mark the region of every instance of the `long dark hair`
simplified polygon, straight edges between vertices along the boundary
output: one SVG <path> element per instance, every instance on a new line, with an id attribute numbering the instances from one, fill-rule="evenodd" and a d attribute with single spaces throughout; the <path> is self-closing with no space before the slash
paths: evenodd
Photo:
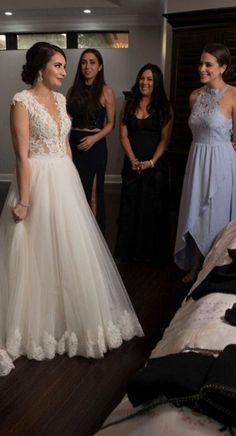
<path id="1" fill-rule="evenodd" d="M 26 54 L 26 62 L 23 66 L 22 74 L 21 75 L 23 81 L 27 84 L 33 85 L 34 82 L 37 78 L 40 70 L 44 69 L 51 58 L 56 52 L 60 53 L 66 61 L 66 56 L 63 50 L 59 47 L 46 42 L 38 42 L 31 46 L 28 50 Z"/>
<path id="2" fill-rule="evenodd" d="M 73 84 L 68 93 L 67 102 L 68 108 L 73 101 L 78 101 L 83 110 L 85 114 L 85 119 L 99 107 L 101 103 L 100 102 L 103 91 L 103 86 L 105 85 L 104 74 L 104 66 L 103 59 L 101 53 L 97 50 L 93 48 L 89 48 L 84 50 L 80 57 L 75 77 Z M 83 58 L 86 53 L 91 53 L 97 58 L 98 64 L 102 67 L 98 72 L 91 87 L 87 87 L 85 83 L 85 79 L 82 73 L 82 62 Z"/>
<path id="3" fill-rule="evenodd" d="M 139 105 L 142 95 L 139 88 L 139 82 L 141 78 L 143 73 L 147 70 L 151 70 L 153 75 L 153 90 L 150 103 L 147 109 L 149 113 L 156 112 L 160 116 L 161 124 L 164 125 L 169 121 L 170 117 L 170 104 L 165 92 L 163 79 L 163 75 L 161 70 L 158 66 L 154 64 L 148 63 L 143 66 L 138 73 L 135 84 L 133 85 L 124 110 L 123 122 L 126 124 L 129 119 L 134 115 Z"/>

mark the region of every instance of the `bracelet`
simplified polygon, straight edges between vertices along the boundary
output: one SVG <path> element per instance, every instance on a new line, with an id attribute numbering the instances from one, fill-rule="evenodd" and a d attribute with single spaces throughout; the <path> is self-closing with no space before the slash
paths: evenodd
<path id="1" fill-rule="evenodd" d="M 154 163 L 152 159 L 150 160 L 149 160 L 151 168 L 154 168 Z"/>
<path id="2" fill-rule="evenodd" d="M 29 206 L 29 204 L 27 205 L 19 201 L 18 201 L 17 205 L 18 204 L 23 207 L 26 208 L 30 207 Z"/>

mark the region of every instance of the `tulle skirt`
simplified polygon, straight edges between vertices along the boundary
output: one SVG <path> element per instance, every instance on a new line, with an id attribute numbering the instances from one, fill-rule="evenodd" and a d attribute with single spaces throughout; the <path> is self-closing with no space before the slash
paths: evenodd
<path id="1" fill-rule="evenodd" d="M 129 340 L 135 335 L 142 336 L 143 332 L 111 255 L 87 203 L 78 174 L 70 158 L 66 156 L 61 158 L 30 158 L 30 205 L 27 218 L 22 222 L 15 224 L 11 215 L 11 209 L 17 203 L 18 195 L 16 180 L 12 182 L 0 221 L 0 374 L 5 375 L 14 367 L 12 361 L 22 355 L 38 360 L 54 358 L 55 354 L 67 353 L 71 357 L 77 355 L 96 358 L 102 357 L 107 350 L 119 347 L 123 340 Z"/>

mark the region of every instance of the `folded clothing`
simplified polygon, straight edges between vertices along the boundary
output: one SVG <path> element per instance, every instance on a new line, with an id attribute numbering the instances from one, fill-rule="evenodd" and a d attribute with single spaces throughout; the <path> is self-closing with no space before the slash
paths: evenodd
<path id="1" fill-rule="evenodd" d="M 187 406 L 212 417 L 228 426 L 236 426 L 236 345 L 232 344 L 227 346 L 218 357 L 191 352 L 179 353 L 149 360 L 146 366 L 135 374 L 130 380 L 128 384 L 127 394 L 134 407 L 154 400 L 163 394 L 172 403 L 176 405 Z"/>
<path id="2" fill-rule="evenodd" d="M 145 367 L 141 369 L 129 380 L 127 392 L 129 398 L 134 407 L 146 402 L 154 399 L 160 394 L 164 395 L 168 398 L 173 398 L 189 396 L 199 393 L 200 389 L 204 385 L 207 374 L 215 359 L 215 357 L 194 352 L 187 352 L 185 353 L 179 353 L 168 355 L 163 357 L 150 359 Z"/>
<path id="3" fill-rule="evenodd" d="M 201 397 L 199 401 L 199 404 L 204 413 L 229 426 L 236 426 L 236 344 L 232 344 L 227 346 L 214 362 L 200 391 Z"/>
<path id="4" fill-rule="evenodd" d="M 230 324 L 234 326 L 236 326 L 236 303 L 234 304 L 233 305 L 231 309 L 227 309 L 225 313 L 225 320 Z"/>
<path id="5" fill-rule="evenodd" d="M 187 296 L 186 301 L 191 297 L 192 299 L 197 300 L 211 293 L 216 292 L 236 294 L 236 249 L 228 249 L 228 253 L 232 260 L 232 263 L 226 265 L 220 266 L 215 266 L 212 270 L 202 282 Z"/>

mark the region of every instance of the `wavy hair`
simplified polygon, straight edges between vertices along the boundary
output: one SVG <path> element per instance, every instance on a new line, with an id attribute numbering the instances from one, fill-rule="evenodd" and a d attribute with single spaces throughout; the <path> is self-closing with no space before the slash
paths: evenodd
<path id="1" fill-rule="evenodd" d="M 80 57 L 74 81 L 68 93 L 67 102 L 68 108 L 73 101 L 78 101 L 82 108 L 85 113 L 85 119 L 88 119 L 89 115 L 95 111 L 99 107 L 101 103 L 100 102 L 103 91 L 103 86 L 105 85 L 104 74 L 104 64 L 103 59 L 101 53 L 97 50 L 93 48 L 89 48 L 84 50 Z M 86 53 L 92 53 L 96 58 L 100 67 L 101 66 L 103 67 L 98 72 L 93 82 L 92 86 L 88 88 L 85 83 L 85 79 L 82 70 L 82 64 L 83 58 Z"/>
<path id="2" fill-rule="evenodd" d="M 150 102 L 147 109 L 149 113 L 156 112 L 160 117 L 161 123 L 162 125 L 166 124 L 169 120 L 171 115 L 170 110 L 170 103 L 166 95 L 164 87 L 163 75 L 161 70 L 158 66 L 154 64 L 148 63 L 143 66 L 140 70 L 137 75 L 136 81 L 132 88 L 127 99 L 124 111 L 124 115 L 122 121 L 126 124 L 129 119 L 134 115 L 137 109 L 142 98 L 142 95 L 140 91 L 139 82 L 145 70 L 151 70 L 153 75 L 153 89 Z"/>

